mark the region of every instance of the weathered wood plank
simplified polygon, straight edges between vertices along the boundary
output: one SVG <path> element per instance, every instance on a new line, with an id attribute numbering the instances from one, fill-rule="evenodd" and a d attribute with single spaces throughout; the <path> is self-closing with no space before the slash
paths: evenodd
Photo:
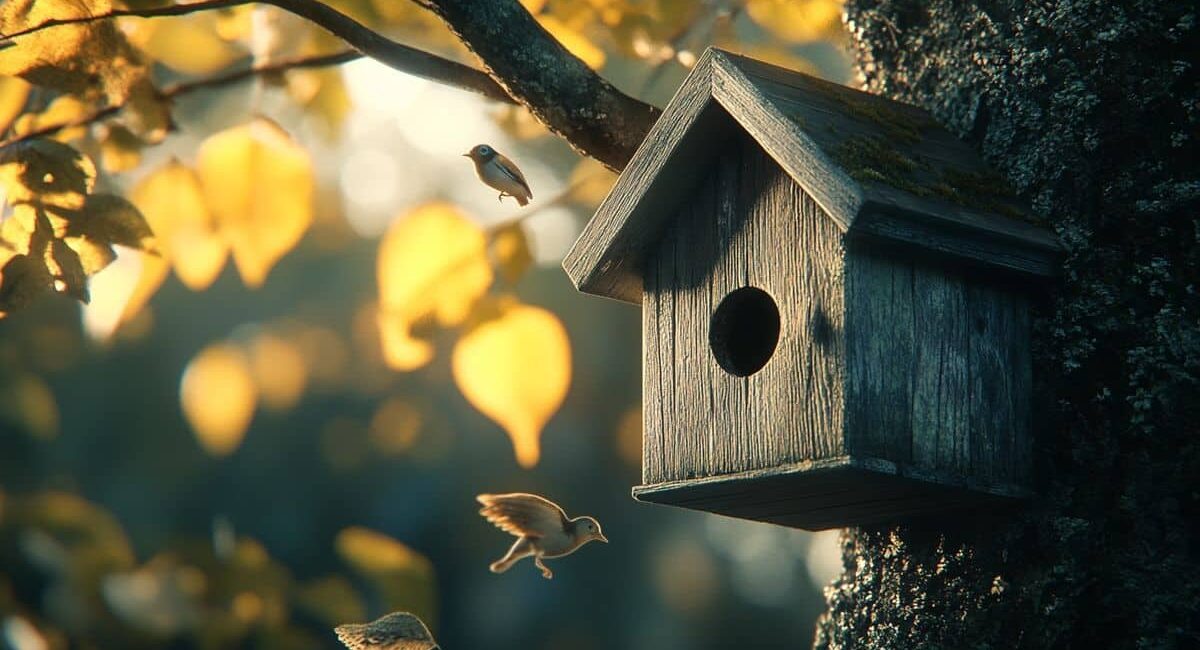
<path id="1" fill-rule="evenodd" d="M 913 267 L 914 367 L 913 419 L 912 431 L 913 463 L 920 467 L 936 468 L 960 476 L 968 475 L 970 434 L 969 407 L 971 398 L 970 387 L 968 314 L 963 281 L 947 274 L 944 269 L 922 265 Z"/>
<path id="2" fill-rule="evenodd" d="M 664 413 L 674 409 L 673 392 L 662 391 L 661 387 L 675 384 L 674 365 L 673 332 L 668 329 L 674 320 L 671 312 L 673 305 L 669 292 L 659 289 L 664 286 L 670 287 L 669 278 L 664 278 L 661 265 L 654 265 L 647 270 L 645 285 L 645 298 L 643 302 L 643 401 L 642 481 L 651 482 L 664 475 L 664 467 L 668 465 L 662 432 L 666 418 Z M 664 246 L 661 254 L 673 253 L 672 247 Z"/>
<path id="3" fill-rule="evenodd" d="M 846 430 L 848 445 L 854 454 L 883 457 L 899 463 L 912 461 L 913 395 L 913 360 L 915 352 L 916 323 L 913 305 L 913 270 L 911 264 L 898 264 L 876 252 L 865 250 L 852 255 L 847 264 L 846 283 L 847 324 L 846 345 L 848 360 Z"/>
<path id="4" fill-rule="evenodd" d="M 874 460 L 857 461 L 843 457 L 696 480 L 661 483 L 634 488 L 633 495 L 638 500 L 815 530 L 852 525 L 895 522 L 928 514 L 943 514 L 952 510 L 992 512 L 1030 494 L 1022 487 L 998 484 L 985 488 L 955 477 L 928 473 L 910 476 L 905 468 Z"/>
<path id="5" fill-rule="evenodd" d="M 661 467 L 649 458 L 644 470 L 647 482 L 713 475 L 845 453 L 841 437 L 845 356 L 842 338 L 844 311 L 840 233 L 818 206 L 745 135 L 730 142 L 697 192 L 675 218 L 652 256 L 654 291 L 647 293 L 646 304 L 655 304 L 656 317 L 645 332 L 647 368 L 646 401 L 670 394 L 669 404 L 646 432 L 647 437 L 660 437 L 664 453 Z M 758 287 L 773 297 L 780 316 L 780 337 L 773 356 L 761 370 L 747 377 L 734 376 L 719 366 L 711 349 L 709 329 L 713 314 L 726 295 L 744 286 Z M 674 300 L 670 313 L 660 302 Z M 780 246 L 779 242 L 797 242 L 796 246 Z M 647 448 L 659 449 L 657 440 Z"/>

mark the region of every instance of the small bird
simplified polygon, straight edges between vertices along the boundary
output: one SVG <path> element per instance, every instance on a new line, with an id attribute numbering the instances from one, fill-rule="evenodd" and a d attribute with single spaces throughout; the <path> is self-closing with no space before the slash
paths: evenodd
<path id="1" fill-rule="evenodd" d="M 393 612 L 367 624 L 347 624 L 336 626 L 335 632 L 339 640 L 350 650 L 436 650 L 438 646 L 427 627 L 419 617 L 407 612 Z"/>
<path id="2" fill-rule="evenodd" d="M 474 163 L 477 174 L 481 181 L 500 192 L 497 200 L 501 201 L 506 195 L 516 199 L 520 206 L 525 206 L 532 198 L 532 193 L 526 180 L 519 168 L 510 160 L 486 144 L 481 144 L 474 147 L 468 152 L 462 155 L 471 159 Z"/>
<path id="3" fill-rule="evenodd" d="M 532 556 L 536 565 L 547 580 L 554 575 L 543 563 L 543 559 L 567 556 L 591 540 L 608 543 L 596 519 L 586 516 L 569 519 L 558 505 L 540 496 L 524 493 L 514 493 L 501 495 L 481 494 L 476 497 L 478 502 L 484 506 L 479 513 L 502 530 L 518 537 L 505 556 L 490 565 L 492 573 L 502 573 L 522 558 Z"/>

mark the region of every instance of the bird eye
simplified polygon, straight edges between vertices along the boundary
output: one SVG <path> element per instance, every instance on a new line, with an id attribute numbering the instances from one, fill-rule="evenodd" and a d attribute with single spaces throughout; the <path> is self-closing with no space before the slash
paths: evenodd
<path id="1" fill-rule="evenodd" d="M 484 145 L 485 146 L 481 146 L 479 150 L 481 154 L 486 154 L 490 153 L 490 149 L 488 146 Z"/>

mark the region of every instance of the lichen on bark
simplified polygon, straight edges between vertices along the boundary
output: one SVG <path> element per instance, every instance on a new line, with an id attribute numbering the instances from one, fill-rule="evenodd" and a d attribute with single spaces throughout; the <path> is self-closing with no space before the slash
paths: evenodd
<path id="1" fill-rule="evenodd" d="M 1038 497 L 1015 512 L 950 518 L 900 526 L 847 530 L 843 536 L 845 571 L 827 591 L 829 610 L 817 629 L 817 648 L 1178 648 L 1200 646 L 1200 478 L 1200 92 L 1200 26 L 1195 3 L 1166 0 L 961 1 L 848 0 L 846 17 L 867 89 L 921 106 L 975 145 L 1054 229 L 1068 252 L 1061 280 L 1035 319 L 1036 446 Z"/>

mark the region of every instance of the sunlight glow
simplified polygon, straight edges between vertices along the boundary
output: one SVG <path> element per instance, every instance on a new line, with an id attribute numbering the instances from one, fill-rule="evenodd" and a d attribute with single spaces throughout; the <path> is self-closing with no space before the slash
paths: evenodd
<path id="1" fill-rule="evenodd" d="M 828 530 L 812 534 L 805 560 L 806 567 L 811 580 L 814 584 L 821 585 L 829 584 L 842 570 L 841 550 L 839 540 L 840 530 Z"/>
<path id="2" fill-rule="evenodd" d="M 49 645 L 43 635 L 30 623 L 25 618 L 13 615 L 4 619 L 3 626 L 3 638 L 7 644 L 16 650 L 48 650 Z"/>
<path id="3" fill-rule="evenodd" d="M 125 307 L 133 293 L 141 274 L 143 264 L 141 254 L 136 251 L 120 246 L 113 246 L 117 253 L 117 259 L 106 268 L 91 277 L 89 284 L 91 299 L 90 304 L 81 304 L 82 319 L 85 332 L 95 341 L 104 342 L 111 337 L 121 322 Z"/>
<path id="4" fill-rule="evenodd" d="M 388 113 L 395 113 L 402 110 L 409 105 L 422 93 L 434 85 L 432 82 L 399 72 L 370 58 L 364 58 L 347 64 L 342 67 L 348 92 L 357 111 Z"/>

